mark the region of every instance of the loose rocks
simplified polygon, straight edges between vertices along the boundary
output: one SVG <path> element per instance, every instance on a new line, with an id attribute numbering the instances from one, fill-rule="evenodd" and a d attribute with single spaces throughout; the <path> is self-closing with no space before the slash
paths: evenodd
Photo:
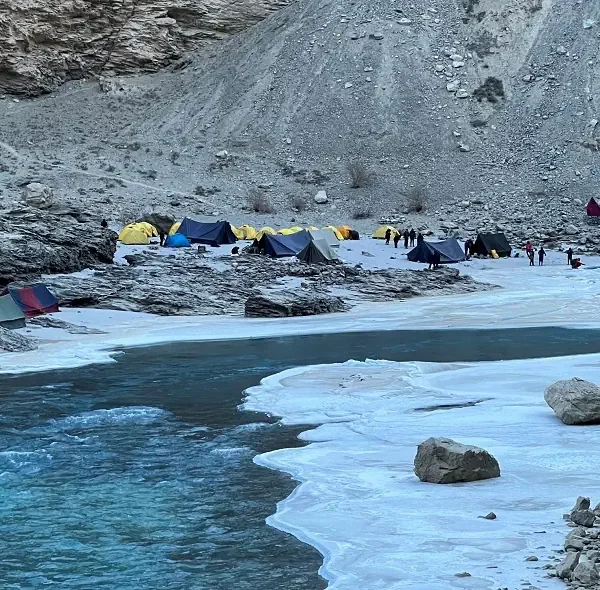
<path id="1" fill-rule="evenodd" d="M 37 344 L 34 340 L 21 335 L 13 331 L 0 327 L 0 351 L 5 352 L 20 352 L 36 350 L 37 348 Z"/>
<path id="2" fill-rule="evenodd" d="M 245 307 L 245 315 L 248 317 L 280 317 L 303 316 L 345 311 L 346 307 L 342 299 L 330 296 L 297 296 L 277 294 L 272 294 L 268 295 L 253 295 L 246 300 Z"/>
<path id="3" fill-rule="evenodd" d="M 483 449 L 477 447 L 464 445 L 450 439 L 442 438 L 430 438 L 419 445 L 414 464 L 415 473 L 422 482 L 445 484 L 450 483 L 474 481 L 500 477 L 500 469 L 497 461 L 492 455 Z"/>

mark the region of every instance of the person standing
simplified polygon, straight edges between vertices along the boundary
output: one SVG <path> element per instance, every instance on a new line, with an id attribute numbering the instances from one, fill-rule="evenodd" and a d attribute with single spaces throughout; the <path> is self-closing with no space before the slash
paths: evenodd
<path id="1" fill-rule="evenodd" d="M 546 255 L 546 253 L 543 247 L 543 246 L 539 248 L 538 255 L 538 265 L 540 265 L 540 266 L 544 264 L 544 258 Z"/>
<path id="2" fill-rule="evenodd" d="M 465 243 L 464 247 L 464 251 L 465 257 L 468 260 L 470 257 L 473 246 L 473 242 L 471 238 L 468 238 Z"/>
<path id="3" fill-rule="evenodd" d="M 411 228 L 409 235 L 410 239 L 410 246 L 414 248 L 415 244 L 416 233 L 414 229 L 415 228 Z"/>
<path id="4" fill-rule="evenodd" d="M 423 237 L 422 233 L 419 233 L 417 237 L 417 244 L 419 244 L 424 241 L 424 235 Z M 413 239 L 411 245 L 414 245 L 414 241 Z M 415 230 L 410 230 L 413 231 Z"/>
<path id="5" fill-rule="evenodd" d="M 164 246 L 166 236 L 164 232 L 161 230 L 159 233 L 160 245 L 161 247 Z"/>
<path id="6" fill-rule="evenodd" d="M 441 257 L 440 253 L 436 250 L 433 255 L 433 267 L 434 269 L 438 269 L 441 262 Z"/>
<path id="7" fill-rule="evenodd" d="M 567 251 L 567 263 L 570 265 L 572 265 L 573 257 L 573 250 L 570 246 L 569 249 Z"/>
<path id="8" fill-rule="evenodd" d="M 527 254 L 530 262 L 529 266 L 535 266 L 534 259 L 535 255 L 535 251 L 532 247 L 528 252 Z"/>
<path id="9" fill-rule="evenodd" d="M 385 244 L 388 245 L 389 245 L 391 236 L 391 229 L 389 228 L 387 228 L 385 234 Z"/>
<path id="10" fill-rule="evenodd" d="M 405 228 L 403 236 L 404 240 L 404 245 L 405 249 L 408 249 L 409 243 L 409 236 L 410 238 L 409 230 Z"/>
<path id="11" fill-rule="evenodd" d="M 400 239 L 401 235 L 400 232 L 396 232 L 393 239 L 395 249 L 396 248 L 398 248 L 398 243 Z"/>
<path id="12" fill-rule="evenodd" d="M 531 241 L 528 240 L 525 247 L 526 253 L 529 258 L 530 256 L 530 255 L 533 251 L 533 246 L 531 242 Z"/>

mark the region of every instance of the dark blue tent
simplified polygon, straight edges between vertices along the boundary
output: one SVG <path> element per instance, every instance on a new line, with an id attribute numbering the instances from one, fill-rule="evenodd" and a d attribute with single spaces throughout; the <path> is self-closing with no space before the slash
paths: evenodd
<path id="1" fill-rule="evenodd" d="M 459 262 L 465 260 L 464 252 L 456 238 L 450 238 L 441 242 L 429 242 L 423 241 L 407 254 L 408 259 L 413 262 L 417 262 L 428 263 L 432 254 L 437 251 L 440 255 L 440 263 L 446 264 Z"/>
<path id="2" fill-rule="evenodd" d="M 310 240 L 310 234 L 305 230 L 288 235 L 276 235 L 264 234 L 259 241 L 255 241 L 253 245 L 253 249 L 270 256 L 275 257 L 279 257 L 294 256 L 304 249 Z"/>
<path id="3" fill-rule="evenodd" d="M 189 240 L 182 234 L 176 233 L 168 236 L 165 242 L 165 247 L 173 248 L 190 247 L 191 245 Z"/>
<path id="4" fill-rule="evenodd" d="M 214 223 L 204 223 L 196 221 L 186 217 L 182 222 L 176 233 L 184 235 L 190 242 L 218 246 L 224 244 L 231 244 L 236 243 L 237 239 L 231 228 L 231 225 L 225 221 L 221 221 Z"/>

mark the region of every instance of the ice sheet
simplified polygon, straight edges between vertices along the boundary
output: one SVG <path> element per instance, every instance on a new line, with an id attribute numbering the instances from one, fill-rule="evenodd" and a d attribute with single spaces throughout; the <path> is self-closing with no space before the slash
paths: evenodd
<path id="1" fill-rule="evenodd" d="M 301 437 L 313 443 L 302 448 L 280 450 L 256 457 L 257 463 L 286 472 L 303 482 L 268 521 L 317 547 L 326 557 L 321 572 L 333 590 L 369 590 L 521 587 L 525 581 L 543 589 L 561 588 L 562 584 L 544 577 L 547 571 L 542 568 L 562 545 L 567 529 L 561 517 L 579 495 L 600 496 L 596 467 L 600 458 L 600 426 L 575 427 L 562 425 L 543 401 L 543 389 L 555 380 L 577 376 L 600 382 L 600 354 L 580 357 L 487 363 L 430 364 L 371 361 L 295 369 L 265 379 L 260 386 L 249 390 L 245 408 L 273 413 L 289 424 L 322 424 Z M 439 485 L 420 483 L 412 471 L 417 445 L 430 436 L 444 436 L 488 449 L 499 461 L 503 475 L 500 479 L 459 485 Z M 418 408 L 469 401 L 478 403 L 471 407 L 422 411 Z M 488 521 L 477 517 L 495 511 L 498 520 Z M 470 578 L 456 578 L 455 573 L 470 572 Z M 534 554 L 539 562 L 525 561 Z"/>

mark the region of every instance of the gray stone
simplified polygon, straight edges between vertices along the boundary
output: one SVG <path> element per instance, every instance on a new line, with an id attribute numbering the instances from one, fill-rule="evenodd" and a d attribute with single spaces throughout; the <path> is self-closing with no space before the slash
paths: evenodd
<path id="1" fill-rule="evenodd" d="M 590 498 L 581 496 L 577 498 L 574 508 L 570 511 L 573 512 L 583 510 L 588 510 L 590 507 Z"/>
<path id="2" fill-rule="evenodd" d="M 556 52 L 557 54 L 561 55 L 565 55 L 568 53 L 566 48 L 563 46 L 561 45 L 557 47 Z"/>
<path id="3" fill-rule="evenodd" d="M 594 423 L 600 421 L 600 387 L 594 384 L 579 378 L 568 380 L 558 381 L 546 389 L 544 396 L 546 402 L 554 411 L 563 423 L 571 425 L 578 424 Z"/>
<path id="4" fill-rule="evenodd" d="M 144 221 L 149 223 L 167 235 L 172 226 L 176 221 L 174 216 L 167 212 L 163 211 L 150 211 L 143 214 L 138 221 Z"/>
<path id="5" fill-rule="evenodd" d="M 421 481 L 426 482 L 444 484 L 450 483 L 475 481 L 500 477 L 500 469 L 497 461 L 492 455 L 483 449 L 477 447 L 464 445 L 450 439 L 442 438 L 430 438 L 419 445 L 414 463 L 414 471 Z"/>
<path id="6" fill-rule="evenodd" d="M 588 510 L 580 510 L 578 511 L 573 511 L 570 516 L 572 521 L 576 524 L 585 527 L 593 527 L 596 517 L 592 511 Z"/>
<path id="7" fill-rule="evenodd" d="M 587 18 L 589 19 L 585 19 L 583 23 L 583 28 L 586 29 L 591 29 L 596 23 L 597 22 L 592 19 L 591 19 Z"/>
<path id="8" fill-rule="evenodd" d="M 326 204 L 328 201 L 328 197 L 326 191 L 322 190 L 317 192 L 313 199 L 316 204 Z"/>
<path id="9" fill-rule="evenodd" d="M 0 351 L 5 352 L 22 352 L 36 350 L 38 346 L 36 341 L 30 338 L 21 335 L 14 331 L 1 327 L 0 328 Z"/>
<path id="10" fill-rule="evenodd" d="M 459 143 L 457 147 L 458 147 L 459 151 L 464 152 L 470 152 L 471 150 L 470 146 L 467 146 L 469 145 L 463 143 Z"/>
<path id="11" fill-rule="evenodd" d="M 384 39 L 384 35 L 381 32 L 371 33 L 370 37 L 375 40 L 380 40 Z"/>
<path id="12" fill-rule="evenodd" d="M 245 307 L 245 313 L 246 317 L 286 317 L 316 315 L 326 313 L 341 312 L 346 310 L 346 306 L 341 298 L 331 296 L 315 295 L 308 296 L 287 294 L 263 294 L 261 295 L 252 295 L 246 300 Z"/>
<path id="13" fill-rule="evenodd" d="M 455 92 L 459 90 L 460 86 L 460 80 L 454 80 L 446 84 L 447 91 L 451 92 Z"/>
<path id="14" fill-rule="evenodd" d="M 581 551 L 584 546 L 585 533 L 585 529 L 578 527 L 570 532 L 567 536 L 565 541 L 564 546 L 565 551 Z"/>
<path id="15" fill-rule="evenodd" d="M 580 558 L 579 562 L 573 570 L 572 579 L 576 580 L 586 585 L 596 584 L 600 579 L 600 574 L 595 564 L 587 559 L 582 555 Z"/>
<path id="16" fill-rule="evenodd" d="M 226 159 L 228 156 L 229 155 L 227 150 L 221 150 L 217 152 L 216 151 L 215 157 L 219 159 Z"/>
<path id="17" fill-rule="evenodd" d="M 536 556 L 530 556 L 526 558 L 527 563 L 528 562 L 535 562 L 539 561 L 538 557 Z"/>
<path id="18" fill-rule="evenodd" d="M 35 183 L 30 183 L 25 186 L 23 197 L 26 205 L 42 210 L 51 208 L 54 203 L 54 199 L 53 190 L 48 186 L 42 183 L 34 182 Z"/>
<path id="19" fill-rule="evenodd" d="M 412 24 L 412 20 L 408 18 L 402 17 L 404 18 L 400 18 L 397 22 L 401 25 L 408 25 Z"/>
<path id="20" fill-rule="evenodd" d="M 479 518 L 482 518 L 488 520 L 495 520 L 497 517 L 495 513 L 493 512 L 491 512 L 484 516 L 480 516 Z"/>
<path id="21" fill-rule="evenodd" d="M 579 233 L 578 227 L 573 224 L 568 224 L 565 228 L 565 233 L 569 235 L 575 235 Z"/>
<path id="22" fill-rule="evenodd" d="M 470 93 L 465 89 L 459 89 L 456 94 L 456 97 L 460 99 L 464 99 L 470 97 Z"/>
<path id="23" fill-rule="evenodd" d="M 556 568 L 556 575 L 561 579 L 570 579 L 571 574 L 579 562 L 580 554 L 579 552 L 568 552 L 565 556 L 561 562 Z"/>

